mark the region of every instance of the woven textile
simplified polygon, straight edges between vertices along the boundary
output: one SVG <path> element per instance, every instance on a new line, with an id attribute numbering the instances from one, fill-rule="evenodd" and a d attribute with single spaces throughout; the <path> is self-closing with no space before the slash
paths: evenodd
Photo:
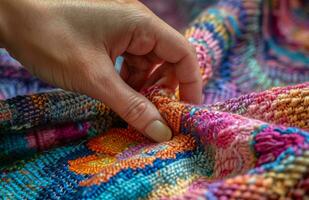
<path id="1" fill-rule="evenodd" d="M 196 49 L 204 84 L 204 104 L 199 106 L 179 102 L 174 91 L 155 86 L 143 91 L 144 95 L 154 103 L 173 131 L 174 136 L 171 141 L 157 144 L 150 141 L 131 127 L 127 127 L 111 110 L 102 103 L 86 96 L 55 89 L 30 76 L 24 69 L 4 52 L 0 55 L 3 74 L 0 78 L 0 93 L 3 97 L 0 103 L 0 171 L 0 193 L 4 199 L 304 199 L 309 197 L 309 56 L 306 42 L 301 43 L 287 31 L 279 25 L 283 17 L 280 13 L 293 15 L 296 20 L 288 22 L 289 27 L 302 26 L 301 31 L 309 31 L 302 21 L 305 15 L 295 11 L 302 5 L 300 1 L 287 8 L 290 1 L 232 0 L 224 0 L 206 10 L 187 30 L 185 35 Z M 10 86 L 14 81 L 21 86 Z"/>

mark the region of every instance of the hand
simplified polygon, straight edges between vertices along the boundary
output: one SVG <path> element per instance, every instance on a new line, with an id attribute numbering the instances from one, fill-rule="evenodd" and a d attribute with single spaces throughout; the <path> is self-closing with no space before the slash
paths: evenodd
<path id="1" fill-rule="evenodd" d="M 196 104 L 200 103 L 201 97 L 202 83 L 195 54 L 187 41 L 176 31 L 163 22 L 142 4 L 138 1 L 132 0 L 68 0 L 64 1 L 58 0 L 1 0 L 0 5 L 0 41 L 16 59 L 20 61 L 31 73 L 49 83 L 67 90 L 79 92 L 101 100 L 135 128 L 156 141 L 165 141 L 170 139 L 172 135 L 170 129 L 166 127 L 165 122 L 153 104 L 136 91 L 154 84 L 161 84 L 174 88 L 179 85 L 181 100 Z M 122 54 L 125 59 L 119 76 L 114 68 L 115 58 Z"/>

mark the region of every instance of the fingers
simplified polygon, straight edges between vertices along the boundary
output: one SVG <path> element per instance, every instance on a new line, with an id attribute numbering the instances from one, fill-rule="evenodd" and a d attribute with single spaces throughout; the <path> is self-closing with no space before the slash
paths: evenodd
<path id="1" fill-rule="evenodd" d="M 199 68 L 195 54 L 188 42 L 176 31 L 164 23 L 163 25 L 155 26 L 154 28 L 156 32 L 156 39 L 157 39 L 154 51 L 158 57 L 162 58 L 165 61 L 171 63 L 174 67 L 176 72 L 175 74 L 179 82 L 180 96 L 181 100 L 196 104 L 200 104 L 202 97 L 202 79 L 200 73 Z"/>
<path id="2" fill-rule="evenodd" d="M 195 58 L 193 56 L 189 55 L 180 60 L 178 64 L 177 62 L 175 65 L 176 71 L 176 75 L 179 81 L 179 85 L 180 99 L 194 104 L 200 104 L 202 100 L 202 80 L 198 65 L 194 62 Z M 193 67 L 189 67 L 193 65 Z"/>
<path id="3" fill-rule="evenodd" d="M 108 73 L 108 76 L 104 76 L 103 80 L 96 80 L 97 84 L 95 88 L 96 91 L 94 95 L 101 100 L 110 107 L 117 113 L 127 122 L 148 137 L 158 142 L 162 142 L 171 139 L 172 135 L 171 131 L 165 124 L 165 122 L 161 116 L 156 108 L 149 100 L 126 84 L 114 70 L 110 70 L 105 73 Z M 106 57 L 103 64 L 104 68 L 113 69 L 113 65 L 109 58 Z"/>
<path id="4" fill-rule="evenodd" d="M 164 64 L 156 68 L 152 74 L 147 79 L 142 89 L 144 89 L 148 88 L 153 85 L 159 85 L 167 87 L 173 90 L 175 90 L 176 89 L 178 85 L 178 81 L 175 75 L 174 68 L 174 66 L 169 63 L 164 63 Z"/>
<path id="5" fill-rule="evenodd" d="M 150 53 L 144 56 L 138 56 L 127 53 L 124 54 L 124 60 L 120 73 L 120 75 L 125 82 L 130 86 L 136 90 L 139 91 L 141 90 L 149 76 L 152 70 L 153 72 L 154 67 L 163 62 L 162 59 L 158 58 L 153 52 L 150 52 Z"/>
<path id="6" fill-rule="evenodd" d="M 142 87 L 147 76 L 148 76 L 148 72 L 144 71 L 138 71 L 130 66 L 128 64 L 125 60 L 122 65 L 122 67 L 120 73 L 121 78 L 131 87 L 137 91 L 141 91 L 140 90 Z"/>

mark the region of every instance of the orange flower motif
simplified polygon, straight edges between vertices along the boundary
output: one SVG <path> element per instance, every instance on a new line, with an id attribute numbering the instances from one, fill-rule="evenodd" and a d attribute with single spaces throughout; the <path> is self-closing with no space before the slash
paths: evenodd
<path id="1" fill-rule="evenodd" d="M 112 129 L 110 131 L 90 140 L 87 145 L 92 150 L 96 152 L 96 154 L 77 159 L 69 162 L 69 169 L 80 174 L 90 174 L 95 176 L 82 182 L 81 185 L 86 186 L 108 181 L 113 176 L 122 170 L 127 168 L 134 169 L 143 168 L 148 165 L 151 165 L 157 159 L 165 159 L 176 158 L 176 154 L 182 152 L 192 150 L 197 146 L 192 136 L 179 134 L 170 141 L 162 143 L 153 143 L 137 132 L 131 129 Z"/>
<path id="2" fill-rule="evenodd" d="M 98 173 L 105 167 L 109 165 L 114 163 L 116 160 L 116 158 L 111 156 L 101 155 L 92 155 L 84 157 L 71 161 L 69 161 L 70 169 L 71 170 L 79 174 L 93 174 Z"/>
<path id="3" fill-rule="evenodd" d="M 98 153 L 102 153 L 114 156 L 115 155 L 125 150 L 130 146 L 134 146 L 139 143 L 144 142 L 150 142 L 149 140 L 136 131 L 132 129 L 131 128 L 129 132 L 127 129 L 122 129 L 118 128 L 120 129 L 114 129 L 106 133 L 94 138 L 89 141 L 87 145 L 91 150 L 96 152 Z"/>

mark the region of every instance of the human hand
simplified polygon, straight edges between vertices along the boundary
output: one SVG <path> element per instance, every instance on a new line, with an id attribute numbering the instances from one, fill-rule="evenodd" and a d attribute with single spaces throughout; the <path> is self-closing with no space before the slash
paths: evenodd
<path id="1" fill-rule="evenodd" d="M 178 84 L 181 100 L 191 103 L 199 104 L 201 100 L 202 83 L 195 54 L 187 41 L 177 32 L 157 17 L 141 3 L 135 0 L 68 0 L 64 1 L 58 0 L 1 0 L 0 5 L 0 43 L 34 75 L 51 84 L 64 89 L 82 93 L 102 101 L 110 107 L 132 126 L 154 140 L 159 142 L 169 140 L 172 136 L 170 129 L 164 125 L 165 122 L 154 105 L 138 92 L 142 88 L 157 84 L 164 85 L 175 89 Z M 125 59 L 120 74 L 115 71 L 114 64 L 118 55 L 123 55 Z"/>

